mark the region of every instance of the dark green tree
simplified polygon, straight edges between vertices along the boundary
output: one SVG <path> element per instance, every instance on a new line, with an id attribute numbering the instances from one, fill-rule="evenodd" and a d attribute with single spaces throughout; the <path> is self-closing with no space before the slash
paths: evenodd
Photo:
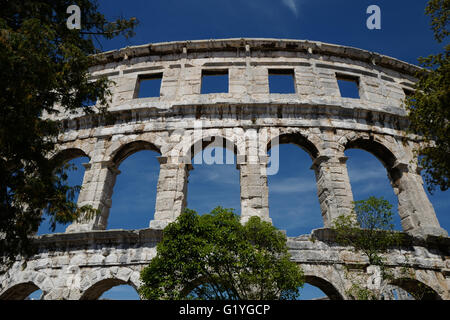
<path id="1" fill-rule="evenodd" d="M 79 218 L 83 214 L 95 214 L 90 207 L 78 208 L 73 201 L 79 187 L 70 187 L 67 183 L 67 174 L 71 166 L 64 165 L 55 157 L 50 157 L 55 150 L 58 135 L 62 132 L 61 123 L 50 119 L 62 112 L 69 113 L 80 112 L 105 114 L 110 98 L 109 83 L 106 77 L 90 82 L 88 70 L 96 61 L 95 36 L 110 39 L 119 35 L 131 36 L 137 20 L 120 19 L 110 23 L 98 10 L 98 3 L 94 0 L 1 0 L 0 5 L 0 188 L 0 261 L 4 270 L 18 255 L 28 256 L 34 252 L 31 236 L 36 232 L 44 214 L 48 216 L 53 227 L 58 223 L 66 223 Z M 67 26 L 67 8 L 75 3 L 81 10 L 81 30 L 69 30 Z M 97 107 L 90 107 L 92 101 L 97 101 Z"/>
<path id="2" fill-rule="evenodd" d="M 430 192 L 434 191 L 437 186 L 443 191 L 449 189 L 450 165 L 450 69 L 449 55 L 450 45 L 446 44 L 443 52 L 418 59 L 421 64 L 425 69 L 416 74 L 419 80 L 415 87 L 414 93 L 407 98 L 407 109 L 409 114 L 410 126 L 411 131 L 422 136 L 424 140 L 423 146 L 417 152 L 419 156 L 419 164 L 424 170 L 425 178 Z M 436 41 L 443 43 L 448 38 L 449 30 L 450 0 L 430 0 L 426 7 L 426 13 L 431 19 L 431 25 Z"/>
<path id="3" fill-rule="evenodd" d="M 269 223 L 261 221 L 258 217 L 253 217 L 244 225 L 240 224 L 240 219 L 232 210 L 218 207 L 209 214 L 199 216 L 195 211 L 187 210 L 173 223 L 165 228 L 163 239 L 157 246 L 157 255 L 141 273 L 143 284 L 139 292 L 145 299 L 170 299 L 238 300 L 245 299 L 259 300 L 274 299 L 296 299 L 304 282 L 302 271 L 295 263 L 291 262 L 286 243 L 286 236 Z"/>

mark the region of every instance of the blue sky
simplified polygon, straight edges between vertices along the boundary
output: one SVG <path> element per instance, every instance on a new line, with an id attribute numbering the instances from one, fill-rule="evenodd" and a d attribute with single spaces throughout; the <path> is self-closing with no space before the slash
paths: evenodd
<path id="1" fill-rule="evenodd" d="M 101 43 L 102 50 L 108 50 L 154 42 L 203 39 L 254 37 L 305 39 L 351 46 L 377 52 L 416 64 L 418 57 L 441 51 L 441 45 L 434 41 L 424 9 L 427 1 L 421 0 L 340 0 L 151 0 L 105 0 L 100 2 L 100 8 L 110 20 L 119 17 L 136 17 L 140 22 L 134 38 L 127 40 L 120 38 Z M 269 177 L 269 200 L 271 217 L 275 226 L 286 231 L 290 237 L 310 233 L 311 229 L 323 227 L 316 191 L 314 172 L 310 170 L 311 160 L 305 151 L 294 145 L 280 145 L 280 170 L 278 174 Z M 158 171 L 157 153 L 142 151 L 131 156 L 122 163 L 114 191 L 108 229 L 127 229 L 146 228 L 153 217 Z M 239 193 L 239 172 L 234 165 L 196 165 L 189 178 L 188 195 L 188 207 L 202 213 L 208 212 L 217 205 L 234 208 L 240 213 Z M 345 153 L 349 158 L 347 164 L 355 200 L 364 199 L 372 195 L 382 196 L 396 206 L 397 201 L 382 164 L 372 154 L 359 150 L 349 150 Z M 430 197 L 442 227 L 450 231 L 450 210 L 449 192 L 437 192 Z M 373 4 L 380 6 L 382 15 L 382 30 L 370 30 L 366 29 L 367 7 Z M 128 287 L 118 287 L 104 295 L 110 298 L 136 298 L 135 292 Z M 80 165 L 85 159 L 77 159 L 73 161 L 80 169 L 71 175 L 72 184 L 81 184 L 84 169 Z M 305 298 L 324 295 L 309 286 L 305 291 Z M 40 229 L 40 234 L 49 232 L 45 222 Z M 400 230 L 399 218 L 396 214 L 395 227 Z M 56 231 L 63 232 L 66 226 L 59 226 Z"/>

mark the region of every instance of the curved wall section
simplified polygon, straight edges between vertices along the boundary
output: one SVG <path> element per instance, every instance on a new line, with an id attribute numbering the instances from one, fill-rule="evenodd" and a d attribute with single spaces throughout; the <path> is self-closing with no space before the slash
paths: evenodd
<path id="1" fill-rule="evenodd" d="M 413 151 L 420 142 L 420 137 L 406 134 L 408 124 L 403 103 L 406 93 L 413 88 L 417 67 L 395 59 L 359 49 L 317 42 L 273 39 L 229 39 L 151 44 L 102 53 L 98 56 L 100 63 L 91 69 L 91 80 L 104 76 L 113 81 L 111 116 L 107 121 L 95 114 L 84 114 L 61 116 L 65 131 L 59 138 L 60 159 L 64 160 L 80 154 L 89 157 L 78 203 L 99 209 L 101 214 L 92 219 L 70 225 L 64 234 L 48 235 L 38 238 L 39 252 L 22 271 L 22 261 L 17 261 L 10 271 L 0 277 L 0 299 L 21 299 L 39 287 L 45 299 L 96 299 L 105 290 L 116 284 L 128 284 L 139 289 L 139 272 L 153 258 L 164 227 L 178 217 L 186 206 L 187 184 L 193 156 L 207 146 L 217 146 L 221 140 L 225 148 L 234 151 L 240 175 L 241 203 L 241 218 L 243 222 L 256 215 L 270 222 L 267 176 L 276 172 L 276 146 L 285 143 L 294 143 L 304 149 L 312 159 L 324 228 L 313 231 L 311 235 L 288 239 L 293 261 L 301 265 L 309 282 L 320 287 L 333 299 L 348 299 L 347 291 L 353 285 L 345 277 L 346 272 L 367 267 L 367 259 L 335 243 L 328 228 L 337 216 L 351 214 L 353 197 L 346 166 L 345 149 L 358 148 L 371 152 L 383 163 L 396 194 L 403 228 L 412 238 L 411 246 L 393 250 L 387 255 L 388 265 L 398 281 L 392 283 L 418 297 L 415 284 L 423 283 L 434 292 L 426 297 L 449 299 L 448 233 L 440 227 L 433 208 L 425 192 Z M 112 194 L 120 163 L 138 150 L 153 150 L 159 153 L 160 168 L 154 217 L 148 229 L 134 231 L 106 230 Z M 215 75 L 226 76 L 228 86 L 219 93 L 202 94 L 202 82 Z M 295 90 L 289 94 L 272 93 L 270 75 L 286 76 Z M 155 97 L 141 98 L 142 81 L 160 81 L 160 95 Z M 338 82 L 342 80 L 351 82 L 358 87 L 357 98 L 342 98 Z"/>
<path id="2" fill-rule="evenodd" d="M 378 54 L 354 48 L 307 41 L 267 39 L 230 39 L 226 40 L 193 41 L 152 44 L 103 53 L 98 56 L 101 63 L 91 69 L 91 80 L 104 76 L 113 81 L 111 112 L 114 118 L 104 121 L 95 115 L 75 115 L 61 118 L 66 129 L 60 140 L 62 149 L 75 148 L 88 151 L 91 161 L 87 168 L 79 203 L 93 205 L 103 213 L 93 221 L 68 227 L 70 232 L 106 229 L 112 193 L 120 162 L 135 150 L 150 149 L 160 152 L 160 173 L 154 219 L 150 223 L 151 227 L 162 228 L 176 218 L 186 206 L 186 186 L 193 155 L 218 137 L 229 148 L 235 151 L 241 175 L 241 210 L 243 222 L 254 214 L 271 222 L 268 199 L 267 174 L 273 174 L 273 168 L 268 167 L 267 149 L 273 145 L 292 141 L 310 153 L 316 174 L 318 195 L 325 227 L 329 227 L 333 219 L 342 214 L 350 214 L 353 200 L 346 167 L 344 151 L 348 148 L 360 148 L 375 154 L 386 168 L 399 201 L 398 205 L 404 231 L 418 235 L 447 235 L 438 222 L 433 208 L 424 190 L 413 152 L 420 140 L 418 136 L 406 135 L 407 121 L 403 100 L 415 83 L 414 73 L 420 68 L 401 61 Z M 227 76 L 228 88 L 221 93 L 202 94 L 203 82 L 211 75 Z M 271 93 L 270 75 L 287 75 L 296 92 L 287 94 Z M 160 81 L 160 95 L 155 97 L 139 98 L 142 81 Z M 353 83 L 358 89 L 358 98 L 344 98 L 338 84 L 341 80 Z"/>

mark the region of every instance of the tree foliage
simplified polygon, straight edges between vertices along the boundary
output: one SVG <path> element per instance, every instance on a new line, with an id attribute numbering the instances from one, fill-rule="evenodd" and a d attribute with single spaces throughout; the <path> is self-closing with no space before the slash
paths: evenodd
<path id="1" fill-rule="evenodd" d="M 401 240 L 401 234 L 394 231 L 394 226 L 392 223 L 393 214 L 391 210 L 392 206 L 388 201 L 382 198 L 370 197 L 368 199 L 353 202 L 354 206 L 353 215 L 341 216 L 335 219 L 333 228 L 336 233 L 336 241 L 343 245 L 349 245 L 365 254 L 369 260 L 369 264 L 374 265 L 382 265 L 383 262 L 381 253 L 385 252 L 391 247 L 400 244 Z"/>
<path id="2" fill-rule="evenodd" d="M 353 202 L 354 206 L 353 215 L 347 216 L 341 216 L 335 219 L 333 227 L 336 233 L 336 242 L 345 246 L 352 246 L 358 251 L 363 253 L 369 259 L 369 267 L 365 269 L 367 274 L 358 275 L 348 272 L 346 276 L 348 277 L 352 285 L 347 291 L 347 295 L 353 299 L 358 300 L 378 300 L 383 299 L 384 290 L 392 276 L 386 267 L 383 255 L 388 249 L 400 245 L 403 239 L 402 234 L 394 231 L 394 226 L 392 222 L 393 213 L 391 212 L 392 206 L 388 201 L 382 198 L 370 197 L 368 199 Z M 373 284 L 368 284 L 367 278 L 370 272 L 374 272 L 380 276 L 380 280 L 389 280 L 380 282 L 378 287 Z"/>
<path id="3" fill-rule="evenodd" d="M 58 136 L 62 131 L 61 123 L 48 118 L 61 113 L 98 112 L 104 114 L 109 102 L 110 93 L 108 89 L 109 83 L 105 77 L 91 82 L 88 77 L 88 70 L 96 62 L 94 36 L 112 38 L 118 35 L 130 36 L 137 22 L 133 19 L 110 22 L 98 11 L 97 0 L 2 0 L 0 4 L 0 198 L 0 253 L 2 266 L 10 264 L 18 254 L 27 256 L 34 252 L 31 237 L 37 230 L 45 212 L 53 225 L 73 221 L 85 213 L 96 213 L 89 207 L 79 208 L 72 202 L 79 187 L 70 187 L 67 183 L 67 173 L 71 166 L 63 165 L 58 157 L 51 158 Z M 82 30 L 69 30 L 66 23 L 69 16 L 66 12 L 67 8 L 75 3 L 81 8 Z M 90 106 L 89 101 L 98 101 L 97 108 Z"/>
<path id="4" fill-rule="evenodd" d="M 418 152 L 420 166 L 424 169 L 425 177 L 430 193 L 438 186 L 443 192 L 449 188 L 450 166 L 450 70 L 449 53 L 450 45 L 446 44 L 443 52 L 418 59 L 421 65 L 428 69 L 420 71 L 417 75 L 419 80 L 412 95 L 407 98 L 407 109 L 409 114 L 410 128 L 413 132 L 420 134 L 424 139 L 424 143 Z M 444 42 L 447 38 L 449 33 L 448 29 L 449 25 L 450 0 L 429 0 L 426 9 L 426 14 L 430 16 L 435 39 L 440 43 Z"/>
<path id="5" fill-rule="evenodd" d="M 254 300 L 277 299 L 293 299 L 299 296 L 299 291 L 303 284 L 303 273 L 295 263 L 291 262 L 286 243 L 286 236 L 275 228 L 270 223 L 261 221 L 258 217 L 253 217 L 243 226 L 233 210 L 218 207 L 210 213 L 200 216 L 195 211 L 187 210 L 164 230 L 163 240 L 157 245 L 157 255 L 141 273 L 141 278 L 144 284 L 140 289 L 140 294 L 147 299 L 185 299 L 228 300 L 249 299 Z"/>

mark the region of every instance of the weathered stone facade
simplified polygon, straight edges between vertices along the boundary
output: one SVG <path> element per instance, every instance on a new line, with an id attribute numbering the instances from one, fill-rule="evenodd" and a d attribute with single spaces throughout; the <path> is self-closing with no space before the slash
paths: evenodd
<path id="1" fill-rule="evenodd" d="M 42 289 L 43 299 L 56 299 L 81 300 L 97 299 L 106 291 L 117 285 L 126 284 L 138 289 L 141 284 L 139 277 L 141 271 L 156 254 L 156 246 L 162 235 L 162 230 L 146 229 L 137 231 L 114 230 L 59 234 L 42 236 L 39 241 L 39 253 L 23 268 L 22 262 L 18 261 L 1 279 L 0 299 L 24 299 L 31 293 L 38 289 Z M 331 299 L 348 299 L 348 291 L 357 278 L 366 281 L 368 260 L 365 256 L 356 253 L 350 248 L 336 245 L 330 229 L 316 229 L 311 234 L 289 239 L 288 244 L 293 260 L 302 267 L 307 282 L 318 287 Z M 449 239 L 430 236 L 427 240 L 412 238 L 408 245 L 391 251 L 386 255 L 387 266 L 392 274 L 389 283 L 410 293 L 428 299 L 450 299 L 450 293 L 448 289 L 450 261 L 448 257 Z M 424 295 L 419 292 L 424 288 L 428 288 Z"/>
<path id="2" fill-rule="evenodd" d="M 236 154 L 241 186 L 241 215 L 243 222 L 255 214 L 270 222 L 267 177 L 269 168 L 267 151 L 280 143 L 293 143 L 304 149 L 311 157 L 316 176 L 318 195 L 325 228 L 330 227 L 333 218 L 350 213 L 353 198 L 346 165 L 345 149 L 359 148 L 373 153 L 383 164 L 397 196 L 403 230 L 415 238 L 421 244 L 390 253 L 389 260 L 399 279 L 395 284 L 407 290 L 417 281 L 431 288 L 441 299 L 448 299 L 450 287 L 447 232 L 441 228 L 425 191 L 413 151 L 420 141 L 419 137 L 406 134 L 407 120 L 403 100 L 415 81 L 414 74 L 418 67 L 382 55 L 358 49 L 316 42 L 266 39 L 231 39 L 227 40 L 194 41 L 154 44 L 128 48 L 101 54 L 102 63 L 91 70 L 92 80 L 104 75 L 113 80 L 111 109 L 115 120 L 104 120 L 95 115 L 66 115 L 59 119 L 64 122 L 65 132 L 61 137 L 58 155 L 68 160 L 81 156 L 89 156 L 79 200 L 80 205 L 90 204 L 102 213 L 91 220 L 69 226 L 66 234 L 45 236 L 40 239 L 41 251 L 22 271 L 19 261 L 6 275 L 0 277 L 0 298 L 24 298 L 37 287 L 43 291 L 45 299 L 97 299 L 106 288 L 122 283 L 139 287 L 139 271 L 153 256 L 161 229 L 176 218 L 185 209 L 191 159 L 194 153 L 221 140 Z M 160 169 L 154 218 L 149 217 L 149 229 L 137 231 L 106 231 L 112 194 L 120 163 L 130 155 L 141 150 L 152 150 L 159 152 Z M 345 266 L 364 265 L 365 260 L 321 237 L 315 242 L 302 237 L 289 240 L 294 260 L 301 264 L 311 283 L 317 285 L 332 298 L 347 298 L 348 281 L 343 277 Z M 268 74 L 272 71 L 293 73 L 295 90 L 294 94 L 270 94 Z M 228 74 L 228 93 L 201 94 L 203 72 Z M 153 75 L 162 75 L 160 97 L 137 99 L 140 79 Z M 359 99 L 341 98 L 337 80 L 341 78 L 352 79 L 359 87 Z M 446 246 L 430 246 L 430 240 L 441 236 Z M 400 274 L 400 269 L 413 274 L 407 281 Z"/>

